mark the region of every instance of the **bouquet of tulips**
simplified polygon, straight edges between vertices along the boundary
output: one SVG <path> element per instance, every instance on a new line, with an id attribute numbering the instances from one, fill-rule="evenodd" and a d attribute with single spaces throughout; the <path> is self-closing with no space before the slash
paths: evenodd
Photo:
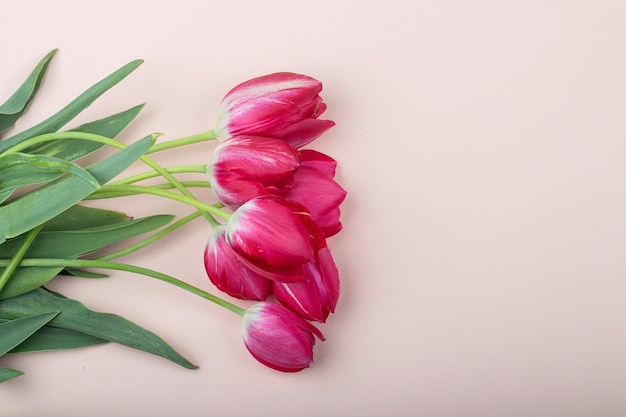
<path id="1" fill-rule="evenodd" d="M 325 340 L 321 332 L 311 321 L 324 323 L 335 308 L 339 295 L 339 276 L 326 239 L 340 231 L 339 208 L 347 193 L 334 181 L 336 163 L 331 157 L 306 147 L 335 123 L 318 119 L 326 107 L 319 95 L 322 83 L 308 76 L 291 73 L 276 73 L 252 79 L 233 88 L 222 100 L 214 129 L 190 136 L 156 143 L 159 134 L 151 134 L 128 145 L 116 139 L 144 106 L 136 106 L 107 117 L 64 130 L 77 115 L 142 64 L 140 60 L 129 63 L 90 87 L 61 110 L 38 124 L 8 136 L 35 97 L 55 50 L 44 57 L 10 98 L 0 108 L 0 356 L 32 351 L 78 348 L 112 341 L 155 354 L 190 369 L 197 368 L 157 335 L 116 314 L 95 312 L 80 302 L 44 288 L 45 284 L 61 275 L 88 278 L 106 277 L 105 270 L 120 270 L 140 274 L 170 283 L 233 311 L 242 317 L 244 344 L 256 360 L 274 369 L 287 372 L 303 370 L 312 362 L 315 339 Z M 159 271 L 116 261 L 119 257 L 148 247 L 196 218 L 204 218 L 212 228 L 204 253 L 204 263 L 208 278 L 216 288 L 234 298 L 251 302 L 246 308 Z M 98 207 L 96 200 L 146 194 L 176 201 L 190 207 L 191 213 L 181 218 L 161 213 L 139 218 Z M 221 141 L 204 165 L 165 167 L 151 159 L 150 154 L 209 140 Z M 193 187 L 210 187 L 216 199 L 212 203 L 194 197 Z M 20 371 L 0 366 L 0 382 L 22 375 Z M 142 163 L 146 172 L 124 176 L 128 167 Z M 180 181 L 179 174 L 200 174 L 198 181 Z M 116 149 L 114 154 L 98 152 L 103 146 Z"/>

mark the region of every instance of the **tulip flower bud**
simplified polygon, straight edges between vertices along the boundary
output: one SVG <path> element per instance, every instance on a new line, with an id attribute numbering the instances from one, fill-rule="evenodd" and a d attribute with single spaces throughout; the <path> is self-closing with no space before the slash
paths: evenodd
<path id="1" fill-rule="evenodd" d="M 282 72 L 263 76 L 249 80 L 233 88 L 223 99 L 218 109 L 215 130 L 217 137 L 222 140 L 241 135 L 248 135 L 278 138 L 287 142 L 296 148 L 302 147 L 316 138 L 335 124 L 329 120 L 319 120 L 318 117 L 327 109 L 319 94 L 322 88 L 321 82 L 305 75 Z"/>
<path id="2" fill-rule="evenodd" d="M 316 335 L 321 341 L 325 340 L 323 335 L 317 328 L 288 309 L 278 304 L 266 302 L 260 302 L 249 308 L 243 316 L 243 334 L 244 344 L 254 358 L 268 367 L 285 372 L 296 372 L 308 367 L 313 361 L 313 348 Z"/>

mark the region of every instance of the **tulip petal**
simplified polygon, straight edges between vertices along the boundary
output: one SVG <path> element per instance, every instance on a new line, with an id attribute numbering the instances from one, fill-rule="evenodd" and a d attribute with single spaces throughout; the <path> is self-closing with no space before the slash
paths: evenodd
<path id="1" fill-rule="evenodd" d="M 334 235 L 341 230 L 340 215 L 339 205 L 342 203 L 346 196 L 346 191 L 329 176 L 324 172 L 313 167 L 303 164 L 294 176 L 294 181 L 289 191 L 283 195 L 285 197 L 298 202 L 305 206 L 309 211 L 313 220 L 322 230 L 326 237 Z"/>
<path id="2" fill-rule="evenodd" d="M 308 263 L 302 267 L 303 275 L 308 278 L 303 281 L 290 283 L 282 282 L 274 282 L 274 293 L 278 301 L 305 319 L 325 322 L 329 314 L 335 310 L 339 295 L 339 278 L 337 269 L 328 249 L 323 247 L 318 253 L 318 263 Z"/>
<path id="3" fill-rule="evenodd" d="M 272 285 L 271 281 L 256 273 L 244 265 L 240 260 L 238 256 L 227 243 L 225 233 L 225 227 L 221 226 L 214 229 L 210 239 L 205 249 L 204 260 L 205 268 L 208 276 L 213 284 L 222 291 L 236 298 L 248 300 L 265 300 L 271 292 Z"/>
<path id="4" fill-rule="evenodd" d="M 304 119 L 288 126 L 282 129 L 271 132 L 272 137 L 283 139 L 295 148 L 300 148 L 308 144 L 316 139 L 336 124 L 332 120 L 309 119 Z"/>

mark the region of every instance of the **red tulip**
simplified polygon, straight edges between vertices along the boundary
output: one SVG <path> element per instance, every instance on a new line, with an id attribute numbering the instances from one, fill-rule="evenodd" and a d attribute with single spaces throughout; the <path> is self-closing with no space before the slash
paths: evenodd
<path id="1" fill-rule="evenodd" d="M 318 117 L 325 111 L 326 107 L 318 93 L 323 89 L 320 81 L 304 75 L 282 72 L 263 76 L 249 80 L 233 88 L 223 99 L 218 110 L 215 131 L 218 137 L 223 140 L 240 135 L 248 135 L 272 137 L 284 140 L 297 148 L 304 146 L 318 137 L 335 123 L 329 120 L 319 120 Z"/>
<path id="2" fill-rule="evenodd" d="M 234 212 L 227 224 L 227 239 L 234 251 L 253 264 L 261 268 L 271 270 L 275 268 L 296 268 L 310 261 L 314 261 L 315 255 L 314 242 L 311 238 L 306 219 L 308 215 L 305 208 L 298 205 L 299 212 L 294 212 L 294 202 L 278 197 L 257 197 L 245 203 Z"/>
<path id="3" fill-rule="evenodd" d="M 272 194 L 279 195 L 284 194 L 291 186 L 293 182 L 293 176 L 300 166 L 299 151 L 280 139 L 246 136 L 237 136 L 222 143 L 214 151 L 208 171 L 213 191 L 219 200 L 228 207 L 235 209 L 247 201 L 255 197 Z"/>
<path id="4" fill-rule="evenodd" d="M 254 358 L 268 367 L 285 372 L 296 372 L 308 367 L 313 361 L 313 349 L 316 335 L 320 340 L 324 340 L 323 334 L 313 325 L 281 305 L 267 302 L 260 302 L 249 308 L 243 316 L 243 334 L 244 344 Z"/>

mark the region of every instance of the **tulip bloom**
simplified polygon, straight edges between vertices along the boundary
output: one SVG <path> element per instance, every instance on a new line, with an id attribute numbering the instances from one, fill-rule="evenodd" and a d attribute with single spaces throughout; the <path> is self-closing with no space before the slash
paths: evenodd
<path id="1" fill-rule="evenodd" d="M 308 367 L 313 361 L 313 349 L 316 335 L 321 341 L 325 340 L 323 335 L 316 327 L 281 305 L 267 302 L 260 302 L 249 308 L 243 316 L 243 334 L 244 344 L 254 358 L 268 367 L 285 372 L 296 372 Z"/>
<path id="2" fill-rule="evenodd" d="M 248 300 L 266 300 L 272 289 L 272 281 L 247 268 L 232 249 L 226 240 L 226 229 L 224 225 L 214 228 L 204 253 L 204 263 L 207 274 L 212 283 L 220 290 L 236 298 Z"/>
<path id="3" fill-rule="evenodd" d="M 319 120 L 318 117 L 325 111 L 326 107 L 318 93 L 322 90 L 322 83 L 308 76 L 285 72 L 280 72 L 263 76 L 249 80 L 233 88 L 223 99 L 218 109 L 215 130 L 217 137 L 222 140 L 241 135 L 265 136 L 281 139 L 298 148 L 308 144 L 335 124 L 329 120 Z"/>
<path id="4" fill-rule="evenodd" d="M 300 166 L 300 160 L 298 151 L 287 143 L 278 139 L 249 136 L 237 136 L 222 143 L 215 150 L 208 168 L 208 173 L 213 191 L 217 198 L 226 206 L 235 209 L 247 201 L 255 197 L 272 194 L 279 195 L 284 194 L 291 186 L 293 182 L 293 176 Z"/>
<path id="5" fill-rule="evenodd" d="M 303 280 L 301 276 L 290 277 L 285 271 L 293 272 L 302 265 L 310 261 L 314 261 L 317 239 L 324 239 L 318 227 L 316 240 L 312 239 L 310 233 L 316 230 L 308 223 L 312 223 L 305 208 L 298 204 L 280 197 L 267 196 L 255 198 L 245 203 L 234 212 L 228 221 L 226 238 L 233 249 L 243 259 L 248 262 L 248 266 L 272 279 L 276 278 L 289 281 L 294 280 Z"/>
<path id="6" fill-rule="evenodd" d="M 339 295 L 339 276 L 322 231 L 312 220 L 307 210 L 296 202 L 280 197 L 258 197 L 242 205 L 232 216 L 227 225 L 226 239 L 243 264 L 249 269 L 264 277 L 273 281 L 273 291 L 278 301 L 306 319 L 325 322 L 329 314 L 335 310 Z"/>
<path id="7" fill-rule="evenodd" d="M 319 152 L 308 150 L 299 151 L 280 139 L 246 136 L 237 136 L 224 142 L 217 147 L 208 168 L 208 173 L 215 196 L 226 206 L 235 209 L 254 197 L 269 195 L 284 196 L 305 206 L 314 220 L 321 228 L 327 237 L 335 234 L 341 230 L 339 206 L 343 201 L 347 193 L 333 180 L 336 166 L 335 160 Z"/>

